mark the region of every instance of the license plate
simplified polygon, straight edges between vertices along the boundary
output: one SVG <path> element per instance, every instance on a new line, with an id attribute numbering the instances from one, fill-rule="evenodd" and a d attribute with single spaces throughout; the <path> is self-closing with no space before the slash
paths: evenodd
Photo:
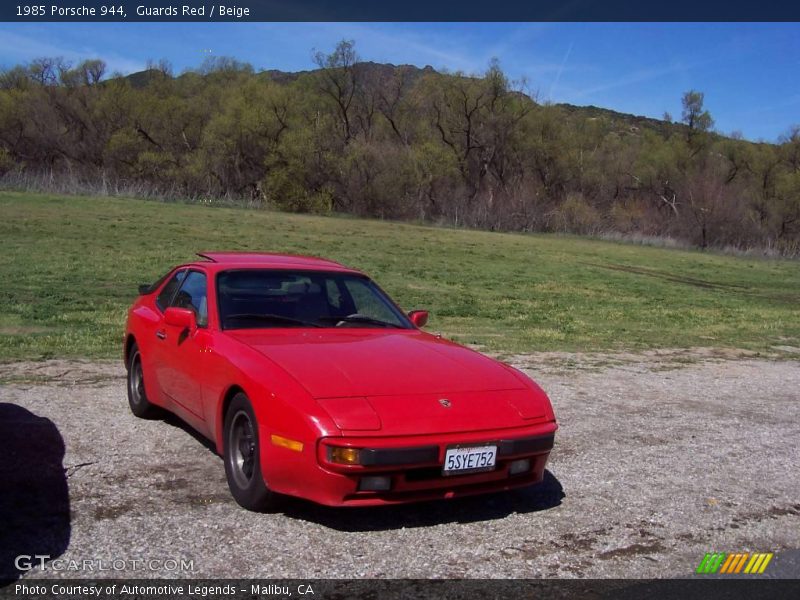
<path id="1" fill-rule="evenodd" d="M 454 447 L 446 449 L 443 471 L 443 475 L 451 475 L 493 470 L 496 462 L 497 446 L 471 446 L 469 447 Z"/>

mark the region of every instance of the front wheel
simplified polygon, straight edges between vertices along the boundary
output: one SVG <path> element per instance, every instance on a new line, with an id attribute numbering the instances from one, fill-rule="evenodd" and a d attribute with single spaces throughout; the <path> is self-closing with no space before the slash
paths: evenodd
<path id="1" fill-rule="evenodd" d="M 138 417 L 147 419 L 157 417 L 158 413 L 158 408 L 149 402 L 145 390 L 143 370 L 141 356 L 138 347 L 134 344 L 129 352 L 127 383 L 127 392 L 130 409 L 133 414 Z"/>
<path id="2" fill-rule="evenodd" d="M 224 433 L 224 459 L 227 481 L 232 495 L 239 505 L 251 511 L 267 511 L 277 504 L 277 495 L 268 489 L 264 480 L 261 467 L 258 425 L 250 401 L 242 392 L 233 397 L 225 416 Z"/>

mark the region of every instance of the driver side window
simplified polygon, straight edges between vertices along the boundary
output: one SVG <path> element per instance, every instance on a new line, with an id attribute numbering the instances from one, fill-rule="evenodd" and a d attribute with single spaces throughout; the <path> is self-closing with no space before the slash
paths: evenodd
<path id="1" fill-rule="evenodd" d="M 174 274 L 160 292 L 156 299 L 156 303 L 162 311 L 172 304 L 170 304 L 176 291 L 180 286 L 186 275 L 187 271 L 183 269 Z"/>
<path id="2" fill-rule="evenodd" d="M 181 308 L 187 308 L 195 312 L 198 327 L 203 327 L 207 326 L 208 320 L 207 295 L 207 290 L 206 275 L 198 271 L 190 271 L 184 280 L 178 292 L 170 305 L 171 306 Z"/>

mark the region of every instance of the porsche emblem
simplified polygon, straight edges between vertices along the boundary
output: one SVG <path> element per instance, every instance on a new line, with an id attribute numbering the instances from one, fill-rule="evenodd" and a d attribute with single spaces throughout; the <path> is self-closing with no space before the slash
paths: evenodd
<path id="1" fill-rule="evenodd" d="M 451 402 L 447 399 L 445 398 L 441 398 L 443 399 L 439 399 L 439 402 L 443 407 L 448 408 L 451 406 Z"/>

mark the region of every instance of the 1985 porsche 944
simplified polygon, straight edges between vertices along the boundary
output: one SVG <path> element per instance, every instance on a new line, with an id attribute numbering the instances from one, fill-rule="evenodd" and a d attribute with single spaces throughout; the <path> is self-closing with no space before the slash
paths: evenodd
<path id="1" fill-rule="evenodd" d="M 429 317 L 426 311 L 403 312 L 368 276 L 336 262 L 312 257 L 257 253 L 207 252 L 196 262 L 176 267 L 155 284 L 140 287 L 140 295 L 129 311 L 124 346 L 130 408 L 137 417 L 153 416 L 159 407 L 171 411 L 214 442 L 223 457 L 229 488 L 239 505 L 252 510 L 266 510 L 283 494 L 335 506 L 384 504 L 505 490 L 541 481 L 557 427 L 550 400 L 538 385 L 514 368 L 420 330 Z"/>

